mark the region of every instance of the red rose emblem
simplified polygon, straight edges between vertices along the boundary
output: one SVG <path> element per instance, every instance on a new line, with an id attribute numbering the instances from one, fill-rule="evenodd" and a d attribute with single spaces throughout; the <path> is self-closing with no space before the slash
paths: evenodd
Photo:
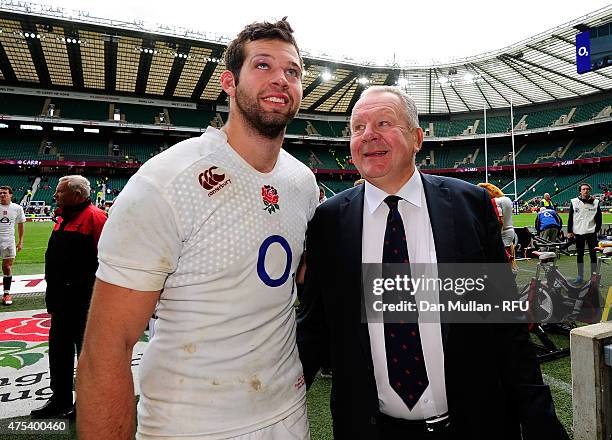
<path id="1" fill-rule="evenodd" d="M 41 313 L 32 317 L 14 318 L 0 321 L 0 341 L 11 341 L 40 342 L 47 341 L 48 339 L 51 322 L 51 315 L 47 313 Z"/>
<path id="2" fill-rule="evenodd" d="M 279 198 L 277 192 L 277 190 L 273 187 L 269 185 L 265 185 L 262 189 L 262 194 L 264 201 L 266 201 L 270 204 L 274 204 L 278 203 Z"/>
<path id="3" fill-rule="evenodd" d="M 270 214 L 274 212 L 278 209 L 281 209 L 278 203 L 279 199 L 278 192 L 273 186 L 269 185 L 264 185 L 262 188 L 262 195 L 264 206 L 265 204 L 264 210 L 267 210 Z"/>

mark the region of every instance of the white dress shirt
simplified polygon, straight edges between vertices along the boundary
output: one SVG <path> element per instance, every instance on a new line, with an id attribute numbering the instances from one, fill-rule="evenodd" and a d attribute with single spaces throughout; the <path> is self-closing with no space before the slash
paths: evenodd
<path id="1" fill-rule="evenodd" d="M 375 377 L 378 393 L 380 412 L 393 417 L 414 420 L 420 420 L 446 413 L 448 409 L 445 386 L 444 357 L 440 324 L 428 317 L 427 322 L 419 322 L 419 328 L 429 385 L 413 409 L 409 410 L 405 403 L 389 384 L 385 349 L 384 326 L 383 322 L 369 323 L 368 325 Z M 398 207 L 405 228 L 409 258 L 412 263 L 437 263 L 435 246 L 420 172 L 415 171 L 410 179 L 395 195 L 401 197 Z M 389 209 L 384 200 L 389 194 L 366 181 L 363 216 L 362 263 L 382 263 L 383 246 L 387 217 Z"/>

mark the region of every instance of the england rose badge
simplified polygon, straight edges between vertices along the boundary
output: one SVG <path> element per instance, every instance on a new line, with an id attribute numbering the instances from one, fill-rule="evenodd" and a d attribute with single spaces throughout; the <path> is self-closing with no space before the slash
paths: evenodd
<path id="1" fill-rule="evenodd" d="M 262 188 L 262 197 L 264 205 L 264 210 L 266 210 L 271 214 L 277 210 L 281 210 L 279 204 L 278 205 L 279 197 L 277 190 L 273 186 L 269 185 L 264 185 Z"/>

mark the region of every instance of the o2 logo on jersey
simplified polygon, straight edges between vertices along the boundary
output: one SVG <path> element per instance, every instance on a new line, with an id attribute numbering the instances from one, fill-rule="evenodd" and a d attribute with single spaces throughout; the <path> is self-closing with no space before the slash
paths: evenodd
<path id="1" fill-rule="evenodd" d="M 289 277 L 292 259 L 292 253 L 291 248 L 286 239 L 278 235 L 272 235 L 264 240 L 259 249 L 257 265 L 257 272 L 260 279 L 269 287 L 278 287 L 284 284 Z M 265 260 L 269 247 L 275 243 L 280 244 L 286 253 L 286 258 L 287 258 L 284 272 L 279 278 L 275 279 L 271 278 L 269 274 L 266 271 L 265 264 Z"/>

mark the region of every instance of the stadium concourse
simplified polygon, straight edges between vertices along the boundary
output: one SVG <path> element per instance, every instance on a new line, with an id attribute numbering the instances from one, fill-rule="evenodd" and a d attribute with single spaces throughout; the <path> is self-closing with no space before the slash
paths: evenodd
<path id="1" fill-rule="evenodd" d="M 305 56 L 302 109 L 288 128 L 284 148 L 311 168 L 329 197 L 351 186 L 359 177 L 349 153 L 349 115 L 362 90 L 372 85 L 395 85 L 406 90 L 416 101 L 425 138 L 416 163 L 421 172 L 452 176 L 474 183 L 490 181 L 510 197 L 531 227 L 543 193 L 549 193 L 561 212 L 567 211 L 570 199 L 577 196 L 577 184 L 589 182 L 605 213 L 612 211 L 612 71 L 609 67 L 577 74 L 575 35 L 588 30 L 592 38 L 612 36 L 612 5 L 505 48 L 452 63 L 423 66 L 381 66 L 357 64 L 348 60 L 329 60 Z M 153 31 L 133 22 L 121 22 L 23 2 L 1 2 L 0 7 L 0 184 L 14 188 L 14 200 L 25 205 L 31 221 L 27 224 L 25 253 L 33 235 L 40 234 L 35 257 L 18 256 L 15 265 L 16 274 L 39 274 L 46 241 L 55 185 L 63 174 L 82 174 L 91 181 L 93 198 L 99 205 L 110 206 L 132 174 L 148 159 L 184 139 L 201 135 L 207 126 L 222 127 L 228 116 L 228 100 L 219 83 L 225 47 L 224 41 L 210 41 L 205 34 L 167 26 Z M 48 320 L 39 293 L 45 290 L 39 275 L 14 279 L 15 307 L 0 312 L 0 417 L 24 416 L 48 394 L 46 347 Z M 569 361 L 563 358 L 544 368 L 565 426 L 572 427 Z M 330 384 L 319 380 L 309 398 L 323 422 L 313 421 L 313 439 L 330 438 L 326 394 Z M 524 262 L 520 264 L 527 272 L 535 270 L 534 263 Z M 136 361 L 145 343 L 145 336 L 133 355 Z M 34 288 L 31 297 L 20 289 Z"/>

